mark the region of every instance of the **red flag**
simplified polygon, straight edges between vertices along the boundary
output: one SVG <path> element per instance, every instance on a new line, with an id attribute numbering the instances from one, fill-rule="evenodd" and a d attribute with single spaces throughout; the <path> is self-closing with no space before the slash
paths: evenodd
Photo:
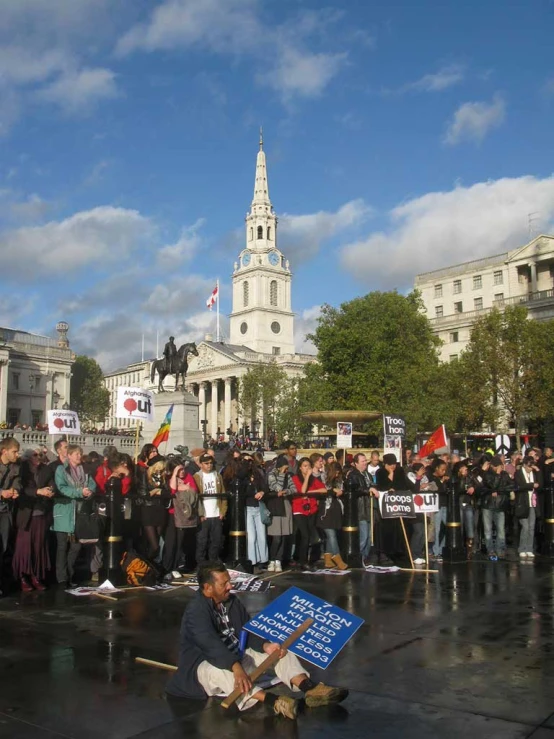
<path id="1" fill-rule="evenodd" d="M 207 307 L 211 310 L 211 309 L 218 299 L 219 288 L 219 284 L 216 284 L 216 286 L 209 297 L 206 302 Z"/>
<path id="2" fill-rule="evenodd" d="M 421 448 L 419 451 L 420 457 L 423 459 L 431 454 L 436 450 L 447 446 L 448 445 L 444 423 L 436 430 L 433 433 L 425 444 Z"/>

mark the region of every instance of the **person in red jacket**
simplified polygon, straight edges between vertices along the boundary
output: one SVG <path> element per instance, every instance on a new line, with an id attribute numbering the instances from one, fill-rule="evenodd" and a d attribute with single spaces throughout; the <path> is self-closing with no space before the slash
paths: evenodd
<path id="1" fill-rule="evenodd" d="M 326 496 L 327 490 L 322 480 L 312 475 L 312 465 L 309 458 L 303 456 L 298 463 L 298 472 L 292 479 L 297 491 L 292 500 L 293 524 L 296 540 L 299 566 L 304 569 L 309 569 L 308 558 L 309 549 L 312 539 L 316 537 L 316 521 L 319 503 L 318 496 L 322 494 Z"/>

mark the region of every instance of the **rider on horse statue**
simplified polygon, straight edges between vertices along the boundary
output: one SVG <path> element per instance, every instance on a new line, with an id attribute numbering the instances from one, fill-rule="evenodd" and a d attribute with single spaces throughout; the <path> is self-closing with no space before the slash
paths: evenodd
<path id="1" fill-rule="evenodd" d="M 175 374 L 177 370 L 176 364 L 177 356 L 177 348 L 174 343 L 174 337 L 170 336 L 168 341 L 165 345 L 163 355 L 165 359 L 165 367 L 167 374 Z"/>

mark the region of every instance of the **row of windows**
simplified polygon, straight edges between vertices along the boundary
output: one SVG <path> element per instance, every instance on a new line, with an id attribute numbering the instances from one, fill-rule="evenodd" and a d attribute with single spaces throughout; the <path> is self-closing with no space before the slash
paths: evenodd
<path id="1" fill-rule="evenodd" d="M 270 306 L 277 307 L 278 303 L 278 284 L 276 280 L 271 280 L 269 288 L 269 292 Z M 248 307 L 249 303 L 249 294 L 250 292 L 249 283 L 246 279 L 243 283 L 243 307 Z"/>
<path id="2" fill-rule="evenodd" d="M 29 383 L 29 390 L 32 392 L 40 392 L 42 389 L 42 379 L 41 375 L 28 375 Z M 26 389 L 21 387 L 21 378 L 20 373 L 16 372 L 11 373 L 12 384 L 12 388 L 15 390 Z"/>
<path id="3" fill-rule="evenodd" d="M 493 272 L 493 285 L 499 285 L 503 284 L 503 270 L 498 270 Z M 478 289 L 482 289 L 482 275 L 474 275 L 472 279 L 472 286 L 474 290 Z M 462 279 L 457 279 L 453 281 L 453 293 L 458 294 L 462 292 Z M 434 298 L 441 298 L 443 295 L 443 284 L 436 284 L 434 287 Z"/>
<path id="4" fill-rule="evenodd" d="M 260 240 L 264 238 L 264 231 L 263 226 L 257 226 L 257 239 Z M 253 240 L 254 232 L 253 227 L 250 227 L 249 240 Z M 271 227 L 267 227 L 267 235 L 266 237 L 269 241 L 271 238 Z"/>
<path id="5" fill-rule="evenodd" d="M 115 377 L 107 378 L 106 383 L 108 389 L 121 386 L 134 386 L 140 384 L 141 380 L 141 372 L 137 371 L 125 376 L 119 376 Z"/>
<path id="6" fill-rule="evenodd" d="M 483 310 L 483 297 L 478 297 L 473 299 L 473 310 Z M 463 305 L 462 301 L 454 302 L 454 313 L 463 313 Z M 441 305 L 435 307 L 435 318 L 443 317 L 444 313 L 444 307 Z M 504 293 L 498 293 L 494 295 L 494 302 L 500 302 L 504 300 Z"/>

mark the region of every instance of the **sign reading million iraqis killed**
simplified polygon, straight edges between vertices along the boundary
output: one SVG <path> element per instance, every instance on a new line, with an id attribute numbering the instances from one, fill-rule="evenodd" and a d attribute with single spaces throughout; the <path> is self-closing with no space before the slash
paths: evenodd
<path id="1" fill-rule="evenodd" d="M 332 604 L 296 587 L 291 587 L 247 623 L 243 628 L 269 642 L 282 643 L 308 618 L 312 618 L 315 623 L 288 649 L 292 653 L 318 667 L 326 669 L 332 661 L 363 624 L 364 620 Z"/>
<path id="2" fill-rule="evenodd" d="M 405 437 L 406 433 L 406 423 L 404 418 L 400 416 L 383 414 L 383 418 L 384 432 L 385 436 L 398 436 Z"/>

